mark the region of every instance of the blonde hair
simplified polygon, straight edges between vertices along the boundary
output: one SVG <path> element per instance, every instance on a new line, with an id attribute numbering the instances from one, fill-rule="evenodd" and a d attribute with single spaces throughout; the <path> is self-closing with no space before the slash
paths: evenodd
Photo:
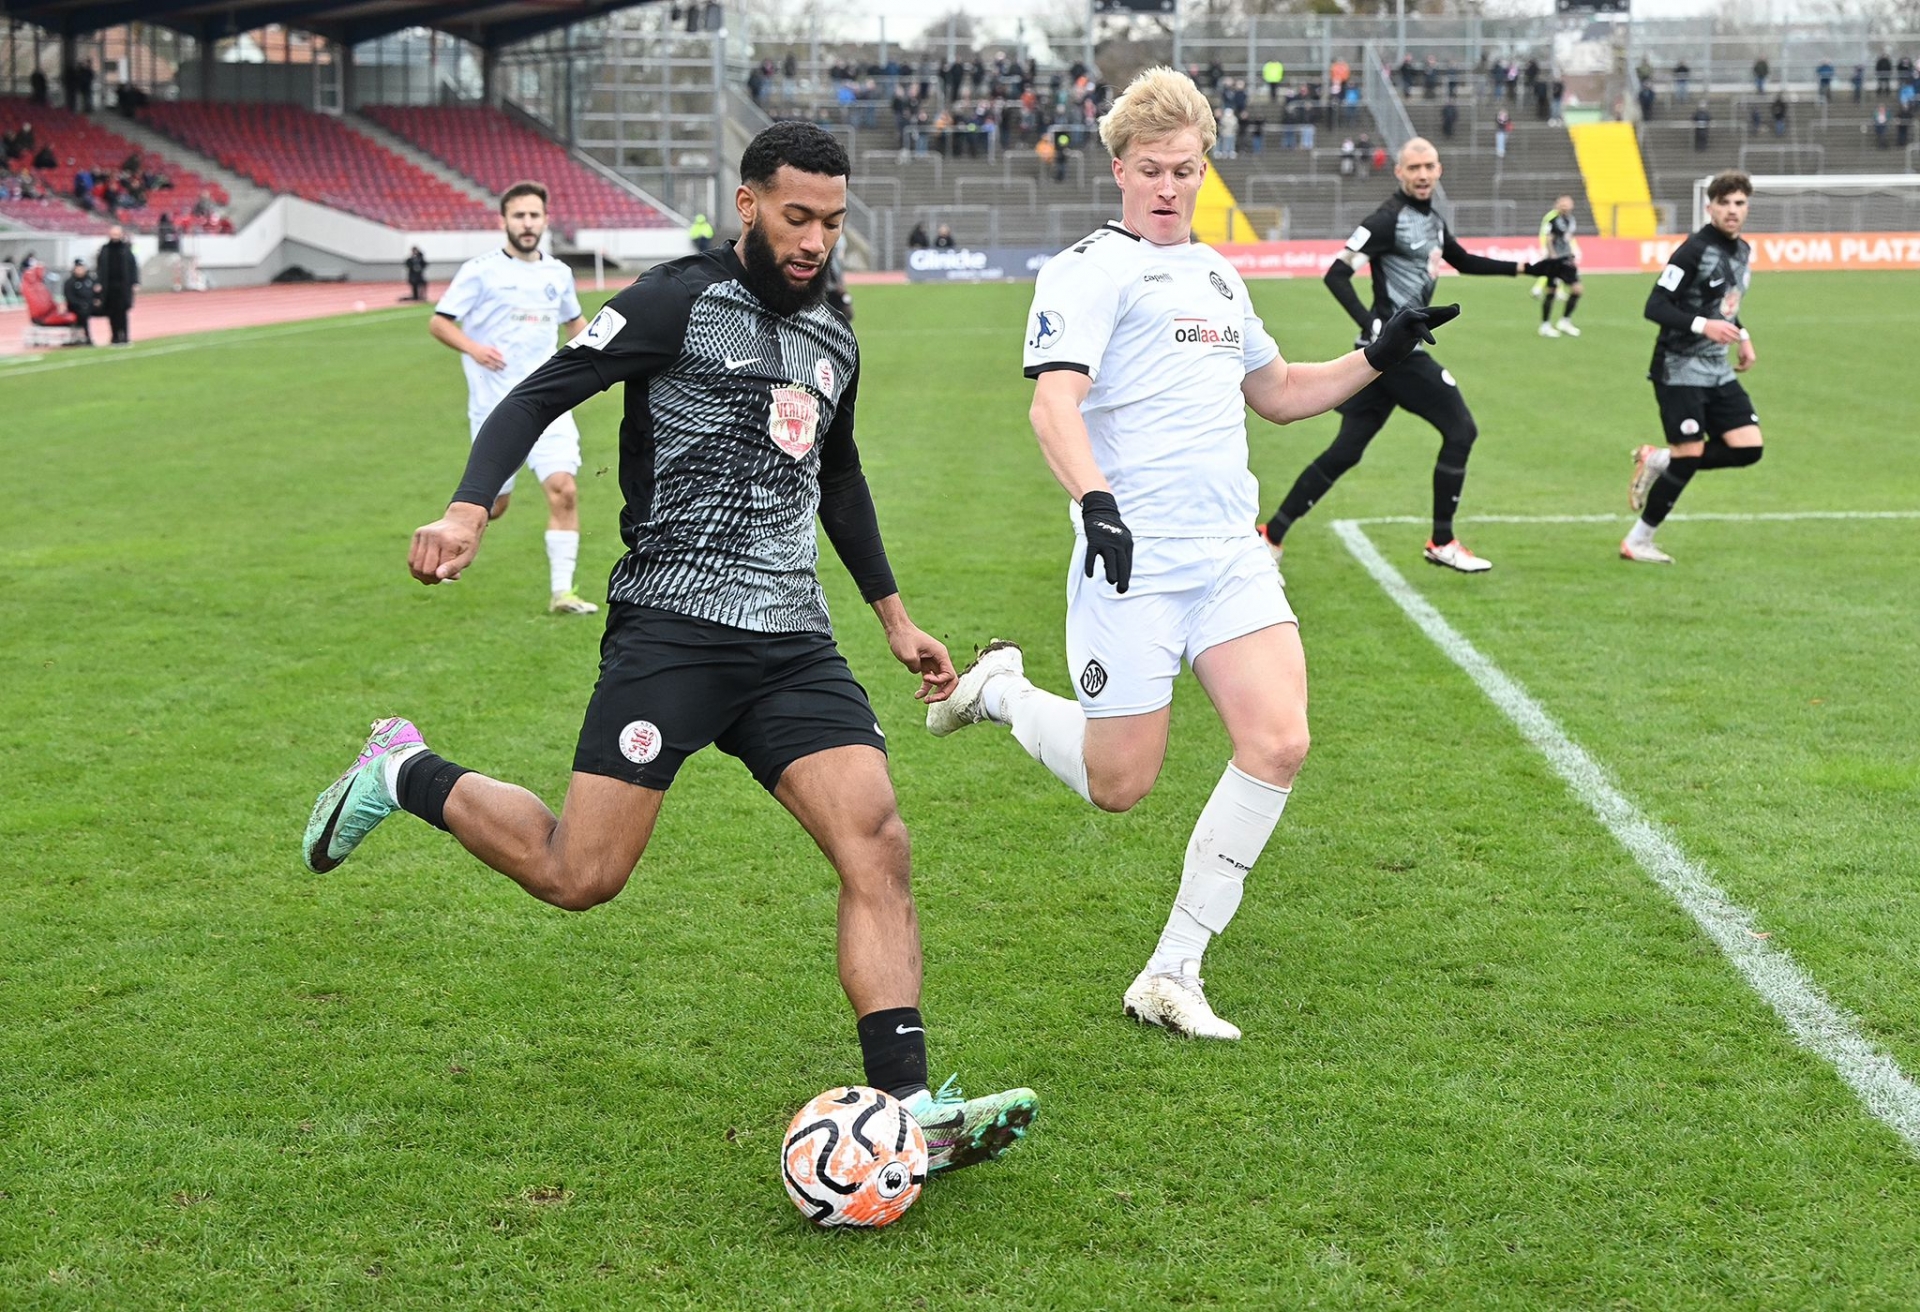
<path id="1" fill-rule="evenodd" d="M 1210 103 L 1189 77 L 1165 66 L 1146 69 L 1133 80 L 1100 123 L 1100 138 L 1114 158 L 1120 158 L 1137 142 L 1162 141 L 1188 129 L 1198 131 L 1203 155 L 1211 152 L 1217 139 L 1217 123 Z"/>

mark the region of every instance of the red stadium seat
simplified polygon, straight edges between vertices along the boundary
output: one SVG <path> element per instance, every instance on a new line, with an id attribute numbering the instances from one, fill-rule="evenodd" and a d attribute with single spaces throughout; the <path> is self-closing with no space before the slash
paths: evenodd
<path id="1" fill-rule="evenodd" d="M 21 277 L 21 287 L 31 324 L 44 327 L 67 327 L 78 324 L 78 318 L 69 310 L 56 304 L 46 286 L 46 270 L 37 264 Z"/>
<path id="2" fill-rule="evenodd" d="M 546 185 L 555 228 L 570 238 L 581 228 L 652 228 L 674 226 L 675 220 L 575 159 L 564 147 L 519 124 L 498 109 L 402 106 L 369 106 L 360 111 L 369 119 L 498 195 L 518 181 L 533 180 Z"/>
<path id="3" fill-rule="evenodd" d="M 272 191 L 286 193 L 404 230 L 484 230 L 498 226 L 495 210 L 326 115 L 286 105 L 172 102 L 150 104 L 141 115 L 152 127 Z"/>
<path id="4" fill-rule="evenodd" d="M 59 161 L 55 168 L 33 171 L 53 200 L 0 202 L 0 212 L 37 228 L 93 235 L 105 232 L 109 221 L 89 215 L 72 202 L 74 176 L 84 167 L 104 179 L 111 177 L 132 154 L 141 154 L 144 170 L 163 176 L 171 185 L 149 192 L 143 206 L 120 209 L 117 221 L 132 229 L 150 232 L 162 212 L 171 212 L 177 219 L 205 191 L 222 207 L 231 200 L 223 187 L 192 172 L 173 159 L 148 152 L 93 120 L 56 106 L 35 104 L 21 97 L 0 96 L 0 123 L 8 132 L 30 121 L 37 142 L 50 145 Z M 21 211 L 21 205 L 43 207 Z"/>

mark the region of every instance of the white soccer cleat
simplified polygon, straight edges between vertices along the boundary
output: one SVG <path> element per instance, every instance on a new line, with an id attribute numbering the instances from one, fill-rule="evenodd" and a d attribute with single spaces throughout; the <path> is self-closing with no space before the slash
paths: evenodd
<path id="1" fill-rule="evenodd" d="M 559 614 L 587 615 L 597 613 L 598 606 L 581 598 L 575 591 L 569 589 L 552 593 L 549 605 L 549 612 Z"/>
<path id="2" fill-rule="evenodd" d="M 1560 335 L 1577 338 L 1581 336 L 1581 331 L 1569 319 L 1562 317 L 1556 325 L 1557 330 Z"/>
<path id="3" fill-rule="evenodd" d="M 1429 563 L 1472 574 L 1486 571 L 1492 568 L 1491 562 L 1474 554 L 1456 538 L 1441 546 L 1436 546 L 1430 539 L 1425 545 L 1423 555 Z"/>
<path id="4" fill-rule="evenodd" d="M 1647 497 L 1660 476 L 1668 467 L 1671 449 L 1644 443 L 1634 451 L 1634 470 L 1630 481 L 1629 508 L 1636 513 L 1644 509 Z"/>
<path id="5" fill-rule="evenodd" d="M 1622 540 L 1619 550 L 1622 559 L 1641 563 L 1672 564 L 1674 559 L 1650 541 L 1637 544 L 1631 538 Z"/>
<path id="6" fill-rule="evenodd" d="M 1003 674 L 1019 678 L 1024 677 L 1023 656 L 1020 646 L 1008 641 L 996 639 L 990 641 L 971 664 L 962 672 L 953 692 L 947 699 L 929 705 L 927 709 L 927 729 L 935 737 L 944 737 L 987 718 L 983 695 L 987 683 L 993 678 Z"/>
<path id="7" fill-rule="evenodd" d="M 1555 329 L 1553 325 L 1544 321 L 1540 323 L 1538 330 L 1538 335 L 1544 338 L 1556 338 L 1562 334 Z"/>
<path id="8" fill-rule="evenodd" d="M 1141 972 L 1125 993 L 1123 1003 L 1126 1015 L 1144 1024 L 1157 1025 L 1184 1036 L 1237 1042 L 1242 1036 L 1240 1029 L 1216 1015 L 1206 999 L 1196 960 L 1183 962 L 1179 974 Z"/>

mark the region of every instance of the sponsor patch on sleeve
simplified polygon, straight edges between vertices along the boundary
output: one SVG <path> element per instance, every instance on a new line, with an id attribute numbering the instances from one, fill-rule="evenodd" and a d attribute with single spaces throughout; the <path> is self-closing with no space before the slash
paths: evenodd
<path id="1" fill-rule="evenodd" d="M 610 305 L 602 308 L 584 330 L 569 342 L 567 346 L 603 350 L 625 327 L 627 322 L 624 316 Z"/>
<path id="2" fill-rule="evenodd" d="M 1663 270 L 1658 280 L 1658 284 L 1661 288 L 1671 291 L 1677 289 L 1685 276 L 1685 272 L 1679 265 L 1669 263 Z"/>
<path id="3" fill-rule="evenodd" d="M 1373 235 L 1365 225 L 1358 226 L 1346 242 L 1346 248 L 1358 252 L 1362 252 Z"/>

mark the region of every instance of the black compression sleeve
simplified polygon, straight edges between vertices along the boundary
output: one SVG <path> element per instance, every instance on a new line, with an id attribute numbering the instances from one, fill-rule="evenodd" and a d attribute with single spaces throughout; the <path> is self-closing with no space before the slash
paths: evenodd
<path id="1" fill-rule="evenodd" d="M 1461 274 L 1473 276 L 1516 276 L 1520 270 L 1514 261 L 1496 259 L 1471 253 L 1461 246 L 1452 234 L 1448 232 L 1443 243 L 1442 252 L 1443 259 Z"/>
<path id="2" fill-rule="evenodd" d="M 1372 317 L 1353 288 L 1354 268 L 1342 257 L 1336 257 L 1330 264 L 1322 280 L 1335 298 L 1363 332 L 1370 332 Z"/>
<path id="3" fill-rule="evenodd" d="M 1656 285 L 1650 294 L 1644 308 L 1644 317 L 1662 326 L 1680 331 L 1691 331 L 1694 317 L 1663 288 Z"/>
<path id="4" fill-rule="evenodd" d="M 870 604 L 898 592 L 880 534 L 875 507 L 860 462 L 854 435 L 854 418 L 859 377 L 857 368 L 838 406 L 821 453 L 819 516 L 835 551 L 861 591 L 862 599 Z"/>
<path id="5" fill-rule="evenodd" d="M 452 500 L 491 508 L 506 480 L 520 467 L 545 429 L 563 414 L 603 390 L 606 385 L 585 353 L 564 347 L 496 404 L 476 436 L 463 479 Z"/>

